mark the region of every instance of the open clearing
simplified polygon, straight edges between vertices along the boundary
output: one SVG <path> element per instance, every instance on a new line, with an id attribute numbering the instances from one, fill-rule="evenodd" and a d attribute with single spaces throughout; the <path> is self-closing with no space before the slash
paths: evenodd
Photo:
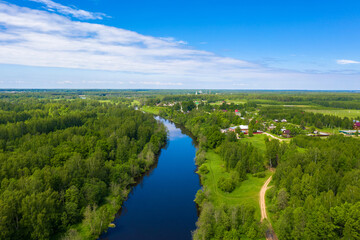
<path id="1" fill-rule="evenodd" d="M 326 115 L 332 115 L 336 116 L 341 117 L 355 118 L 360 117 L 360 110 L 348 109 L 303 109 L 308 112 L 318 113 Z"/>
<path id="2" fill-rule="evenodd" d="M 142 111 L 156 115 L 158 115 L 160 111 L 160 107 L 159 107 L 143 106 L 141 109 Z"/>
<path id="3" fill-rule="evenodd" d="M 252 137 L 247 137 L 239 140 L 242 142 L 247 142 L 252 143 L 255 147 L 259 149 L 262 154 L 265 154 L 266 150 L 265 140 L 264 139 L 265 135 L 263 134 L 254 134 L 254 136 Z"/>
<path id="4" fill-rule="evenodd" d="M 252 174 L 248 174 L 248 179 L 240 183 L 233 192 L 229 193 L 224 192 L 217 187 L 218 180 L 221 176 L 228 177 L 229 173 L 225 171 L 224 164 L 220 156 L 212 151 L 208 151 L 206 155 L 207 160 L 205 164 L 208 168 L 210 170 L 208 174 L 205 175 L 205 179 L 203 185 L 208 187 L 211 192 L 210 198 L 212 203 L 217 206 L 219 206 L 224 203 L 229 206 L 234 205 L 243 205 L 241 204 L 252 206 L 256 209 L 256 214 L 260 220 L 261 215 L 260 212 L 259 199 L 259 195 L 261 188 L 266 180 L 273 174 L 269 171 L 265 171 L 266 175 L 265 178 L 261 178 L 253 177 Z"/>

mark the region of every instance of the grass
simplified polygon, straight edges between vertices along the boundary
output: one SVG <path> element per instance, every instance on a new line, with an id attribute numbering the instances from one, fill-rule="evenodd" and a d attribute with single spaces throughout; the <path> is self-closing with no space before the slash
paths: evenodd
<path id="1" fill-rule="evenodd" d="M 360 116 L 360 110 L 348 109 L 305 109 L 305 111 L 309 112 L 318 113 L 326 115 L 332 115 L 336 116 L 341 117 L 355 118 Z"/>
<path id="2" fill-rule="evenodd" d="M 342 118 L 346 117 L 351 118 L 356 118 L 360 116 L 360 110 L 350 109 L 333 108 L 315 105 L 309 105 L 281 105 L 280 106 L 281 106 L 292 108 L 291 107 L 297 108 L 301 108 L 305 111 L 308 112 L 318 113 L 326 115 L 330 115 L 337 116 Z M 263 106 L 279 106 L 278 105 L 266 104 L 260 104 Z"/>
<path id="3" fill-rule="evenodd" d="M 144 106 L 143 106 L 141 109 L 142 111 L 156 115 L 160 115 L 159 114 L 161 107 Z"/>
<path id="4" fill-rule="evenodd" d="M 340 128 L 320 128 L 322 129 L 316 128 L 318 131 L 323 132 L 329 133 L 332 134 L 339 134 L 339 131 L 344 129 Z"/>
<path id="5" fill-rule="evenodd" d="M 212 151 L 206 152 L 206 157 L 207 161 L 204 164 L 208 167 L 209 171 L 204 178 L 203 184 L 206 188 L 210 190 L 210 201 L 216 206 L 220 206 L 221 204 L 225 204 L 229 206 L 245 205 L 252 206 L 256 209 L 256 216 L 260 219 L 259 193 L 262 186 L 265 182 L 268 177 L 272 174 L 270 171 L 266 171 L 266 178 L 258 178 L 254 177 L 250 174 L 248 174 L 248 179 L 240 183 L 233 192 L 229 193 L 224 192 L 217 187 L 217 182 L 220 177 L 228 177 L 229 173 L 225 171 L 225 169 L 223 165 L 224 163 L 220 156 Z"/>
<path id="6" fill-rule="evenodd" d="M 225 99 L 225 102 L 228 103 L 240 104 L 244 104 L 248 102 L 247 101 L 246 99 L 242 99 L 234 100 Z M 221 105 L 223 103 L 222 99 L 221 101 L 217 101 L 213 103 L 210 103 L 210 105 Z"/>
<path id="7" fill-rule="evenodd" d="M 136 100 L 134 100 L 131 102 L 131 106 L 137 106 L 135 105 L 139 106 L 140 105 L 140 101 Z"/>
<path id="8" fill-rule="evenodd" d="M 266 147 L 264 137 L 268 137 L 266 135 L 262 134 L 255 134 L 254 136 L 250 138 L 248 137 L 241 139 L 240 141 L 244 142 L 248 142 L 251 143 L 261 151 L 261 153 L 265 154 L 266 150 Z"/>

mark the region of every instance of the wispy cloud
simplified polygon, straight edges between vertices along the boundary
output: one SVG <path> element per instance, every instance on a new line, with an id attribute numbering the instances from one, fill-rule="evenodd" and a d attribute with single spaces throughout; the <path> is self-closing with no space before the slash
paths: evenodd
<path id="1" fill-rule="evenodd" d="M 74 21 L 57 14 L 21 7 L 14 5 L 0 2 L 0 24 L 5 30 L 0 32 L 0 39 L 2 43 L 0 47 L 0 63 L 28 65 L 35 66 L 58 67 L 133 72 L 147 74 L 208 74 L 213 71 L 217 73 L 220 68 L 224 73 L 242 69 L 252 70 L 259 67 L 255 64 L 241 60 L 217 56 L 210 52 L 196 50 L 188 46 L 182 41 L 178 41 L 172 38 L 158 38 L 141 34 L 123 29 L 103 25 L 84 22 Z"/>
<path id="2" fill-rule="evenodd" d="M 48 10 L 36 10 L 11 4 L 0 0 L 0 64 L 6 64 L 63 69 L 86 70 L 98 70 L 102 75 L 94 77 L 95 71 L 88 75 L 92 79 L 86 79 L 87 84 L 81 83 L 85 78 L 77 79 L 68 75 L 67 82 L 60 79 L 56 80 L 57 84 L 68 84 L 74 87 L 84 87 L 95 86 L 112 87 L 117 84 L 126 87 L 177 87 L 226 88 L 233 88 L 243 86 L 237 83 L 246 84 L 248 88 L 256 86 L 275 88 L 292 88 L 294 82 L 300 79 L 303 85 L 305 80 L 310 84 L 315 84 L 321 77 L 324 81 L 330 78 L 337 79 L 334 75 L 330 76 L 298 72 L 271 68 L 261 63 L 256 63 L 238 59 L 220 56 L 208 51 L 196 50 L 183 41 L 172 38 L 162 38 L 143 35 L 133 31 L 84 21 L 76 21 L 62 14 L 70 15 L 80 19 L 98 19 L 102 16 L 58 4 L 50 0 L 30 0 L 45 4 Z M 358 76 L 346 76 L 349 81 Z M 55 73 L 52 78 L 59 78 Z M 1 80 L 10 81 L 0 76 Z M 35 84 L 41 84 L 39 79 Z M 43 86 L 52 86 L 47 83 Z M 30 84 L 26 86 L 37 87 Z M 7 75 L 12 79 L 12 74 Z M 105 74 L 108 78 L 104 79 Z"/>
<path id="3" fill-rule="evenodd" d="M 343 60 L 337 60 L 337 63 L 342 65 L 351 64 L 360 64 L 360 62 L 359 61 L 349 60 L 341 59 Z"/>
<path id="4" fill-rule="evenodd" d="M 73 17 L 81 19 L 103 19 L 103 17 L 106 17 L 106 14 L 100 13 L 96 13 L 90 12 L 73 7 L 65 6 L 63 5 L 50 0 L 28 0 L 30 1 L 44 4 L 48 10 L 52 11 L 56 11 L 62 14 L 73 16 Z"/>

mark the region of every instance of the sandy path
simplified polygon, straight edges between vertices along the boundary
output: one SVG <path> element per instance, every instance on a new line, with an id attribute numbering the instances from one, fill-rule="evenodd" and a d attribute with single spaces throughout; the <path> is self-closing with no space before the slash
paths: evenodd
<path id="1" fill-rule="evenodd" d="M 266 206 L 265 199 L 265 194 L 268 187 L 268 185 L 270 182 L 272 178 L 272 176 L 270 176 L 267 180 L 262 187 L 260 191 L 260 201 L 261 217 L 261 221 L 263 221 L 263 219 L 267 218 Z"/>
<path id="2" fill-rule="evenodd" d="M 272 178 L 272 176 L 270 176 L 266 181 L 262 187 L 260 191 L 260 198 L 259 200 L 261 212 L 261 221 L 264 221 L 262 220 L 267 219 L 266 204 L 265 198 L 266 190 L 268 189 L 268 185 L 270 182 Z M 270 223 L 269 228 L 266 233 L 266 239 L 269 240 L 277 240 L 277 237 Z"/>
<path id="3" fill-rule="evenodd" d="M 289 139 L 282 139 L 275 136 L 266 132 L 263 132 L 263 134 L 264 134 L 271 137 L 272 138 L 279 140 L 280 142 L 285 141 L 289 141 Z"/>

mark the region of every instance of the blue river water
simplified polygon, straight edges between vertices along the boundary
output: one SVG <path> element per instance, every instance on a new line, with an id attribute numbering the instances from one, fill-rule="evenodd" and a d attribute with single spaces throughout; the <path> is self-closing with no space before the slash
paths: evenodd
<path id="1" fill-rule="evenodd" d="M 197 191 L 200 187 L 199 177 L 196 173 L 195 157 L 196 147 L 194 142 L 191 137 L 173 123 L 163 119 L 158 119 L 165 124 L 169 131 L 167 146 L 162 150 L 158 160 L 157 166 L 145 176 L 140 181 L 133 189 L 128 198 L 123 205 L 121 212 L 114 222 L 116 226 L 115 228 L 110 228 L 107 233 L 102 235 L 100 239 L 118 240 L 116 239 L 127 240 L 184 240 L 191 239 L 191 232 L 196 228 L 195 223 L 198 219 L 196 206 L 194 199 Z"/>

